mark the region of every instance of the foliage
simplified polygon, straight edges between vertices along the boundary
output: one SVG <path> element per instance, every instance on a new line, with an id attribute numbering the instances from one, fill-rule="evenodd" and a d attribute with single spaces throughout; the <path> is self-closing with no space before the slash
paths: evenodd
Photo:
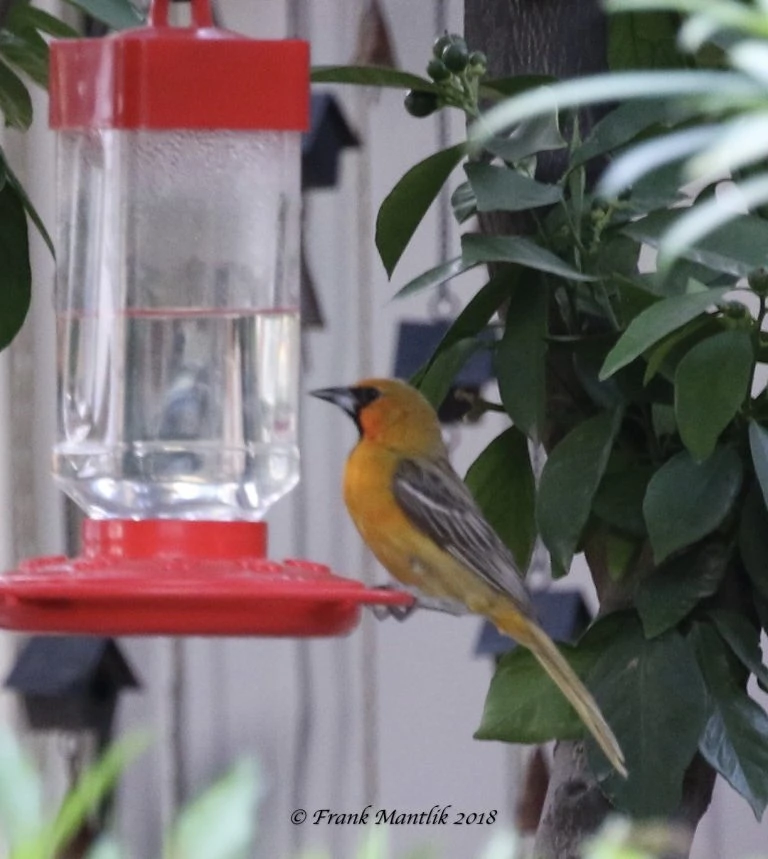
<path id="1" fill-rule="evenodd" d="M 11 733 L 0 729 L 0 825 L 9 859 L 51 859 L 58 856 L 113 788 L 125 769 L 147 745 L 146 737 L 133 735 L 111 746 L 99 760 L 81 774 L 73 788 L 66 794 L 55 816 L 49 820 L 44 817 L 42 805 L 43 786 L 41 778 Z M 259 780 L 252 762 L 244 761 L 233 768 L 227 775 L 181 811 L 166 840 L 163 859 L 244 859 L 249 855 L 255 832 L 254 815 L 259 792 Z M 88 859 L 120 859 L 127 854 L 110 836 L 103 836 L 89 852 Z"/>
<path id="2" fill-rule="evenodd" d="M 29 84 L 48 87 L 48 38 L 70 38 L 79 35 L 69 25 L 32 4 L 29 0 L 12 0 L 6 18 L 0 25 L 0 110 L 6 126 L 26 132 L 33 120 L 33 107 Z M 8 346 L 20 329 L 28 312 L 31 296 L 31 275 L 26 216 L 30 218 L 53 254 L 55 249 L 43 223 L 0 149 L 0 267 L 4 273 L 0 288 L 0 350 Z M 76 6 L 112 27 L 135 26 L 141 22 L 141 17 L 129 0 L 69 0 Z"/>
<path id="3" fill-rule="evenodd" d="M 760 166 L 768 153 L 768 15 L 765 4 L 710 0 L 614 0 L 611 58 L 620 72 L 556 83 L 519 79 L 517 95 L 505 100 L 499 83 L 461 72 L 407 80 L 411 90 L 423 86 L 434 106 L 464 110 L 469 124 L 468 141 L 422 159 L 396 185 L 379 210 L 376 240 L 390 277 L 428 209 L 447 182 L 456 220 L 463 230 L 460 255 L 399 287 L 398 295 L 410 295 L 473 269 L 487 269 L 488 277 L 414 381 L 437 406 L 461 363 L 478 349 L 491 350 L 501 401 L 485 407 L 506 412 L 513 425 L 490 444 L 466 476 L 471 489 L 525 572 L 536 535 L 549 550 L 555 575 L 567 573 L 574 555 L 585 550 L 600 591 L 622 612 L 600 618 L 564 655 L 591 688 L 618 737 L 629 763 L 629 781 L 617 779 L 587 739 L 588 763 L 617 809 L 638 816 L 671 814 L 680 800 L 684 774 L 698 751 L 762 816 L 768 801 L 768 718 L 746 690 L 749 675 L 768 680 L 759 647 L 760 629 L 768 629 L 768 398 L 764 380 L 768 341 L 762 330 L 768 298 L 768 177 Z M 502 658 L 489 690 L 478 738 L 532 743 L 582 736 L 581 725 L 529 654 L 519 649 Z M 621 101 L 581 137 L 577 110 L 586 104 Z M 522 436 L 547 448 L 548 458 L 535 492 L 530 486 L 530 458 Z M 638 259 L 643 243 L 660 248 L 659 272 L 639 272 Z M 323 80 L 370 85 L 372 71 L 324 72 Z M 377 84 L 403 87 L 398 75 L 377 69 Z M 545 176 L 536 168 L 542 152 L 556 152 Z M 678 14 L 685 14 L 678 39 L 687 53 L 673 50 Z M 484 330 L 498 313 L 500 336 L 489 338 Z M 590 179 L 608 165 L 594 189 Z M 730 194 L 720 185 L 731 173 Z M 685 187 L 697 181 L 692 199 Z"/>

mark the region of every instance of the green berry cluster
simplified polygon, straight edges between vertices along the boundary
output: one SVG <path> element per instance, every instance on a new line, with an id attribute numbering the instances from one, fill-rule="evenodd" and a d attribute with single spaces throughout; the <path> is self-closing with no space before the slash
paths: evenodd
<path id="1" fill-rule="evenodd" d="M 480 51 L 469 51 L 466 42 L 460 35 L 444 33 L 435 40 L 432 50 L 433 55 L 427 66 L 427 74 L 438 88 L 438 92 L 410 89 L 405 96 L 405 108 L 413 117 L 427 117 L 443 106 L 452 106 L 463 110 L 471 116 L 478 116 L 478 80 L 485 75 L 487 68 L 487 57 Z"/>

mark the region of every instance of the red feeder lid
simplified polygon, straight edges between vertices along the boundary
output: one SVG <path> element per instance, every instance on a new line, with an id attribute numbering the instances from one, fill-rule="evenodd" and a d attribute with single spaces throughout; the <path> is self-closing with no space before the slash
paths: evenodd
<path id="1" fill-rule="evenodd" d="M 258 41 L 213 26 L 209 0 L 192 0 L 193 27 L 171 27 L 168 22 L 169 0 L 152 0 L 148 26 L 125 31 L 103 38 L 52 41 L 50 53 L 50 126 L 55 129 L 159 129 L 306 130 L 309 118 L 309 44 L 299 40 Z"/>
<path id="2" fill-rule="evenodd" d="M 86 520 L 83 527 L 83 554 L 76 558 L 54 556 L 23 560 L 18 569 L 0 576 L 0 628 L 41 633 L 70 633 L 111 635 L 326 636 L 348 633 L 358 624 L 362 605 L 408 606 L 413 598 L 401 592 L 365 587 L 361 582 L 336 576 L 326 566 L 299 560 L 272 562 L 265 558 L 267 529 L 263 523 L 174 520 Z"/>

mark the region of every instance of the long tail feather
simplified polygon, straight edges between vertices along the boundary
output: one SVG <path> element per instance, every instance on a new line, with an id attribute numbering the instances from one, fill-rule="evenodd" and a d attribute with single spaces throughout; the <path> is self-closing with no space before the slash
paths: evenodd
<path id="1" fill-rule="evenodd" d="M 506 612 L 493 618 L 500 628 L 530 650 L 553 681 L 571 704 L 614 768 L 624 777 L 628 775 L 624 760 L 624 756 L 613 732 L 603 716 L 595 700 L 547 634 L 533 622 L 519 616 L 511 616 L 511 612 Z"/>

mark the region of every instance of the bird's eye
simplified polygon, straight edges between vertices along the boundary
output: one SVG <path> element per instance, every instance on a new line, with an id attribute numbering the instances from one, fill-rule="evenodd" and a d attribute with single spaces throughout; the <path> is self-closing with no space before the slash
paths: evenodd
<path id="1" fill-rule="evenodd" d="M 381 396 L 381 391 L 375 387 L 365 386 L 354 388 L 355 401 L 359 410 L 366 407 L 376 400 Z"/>

